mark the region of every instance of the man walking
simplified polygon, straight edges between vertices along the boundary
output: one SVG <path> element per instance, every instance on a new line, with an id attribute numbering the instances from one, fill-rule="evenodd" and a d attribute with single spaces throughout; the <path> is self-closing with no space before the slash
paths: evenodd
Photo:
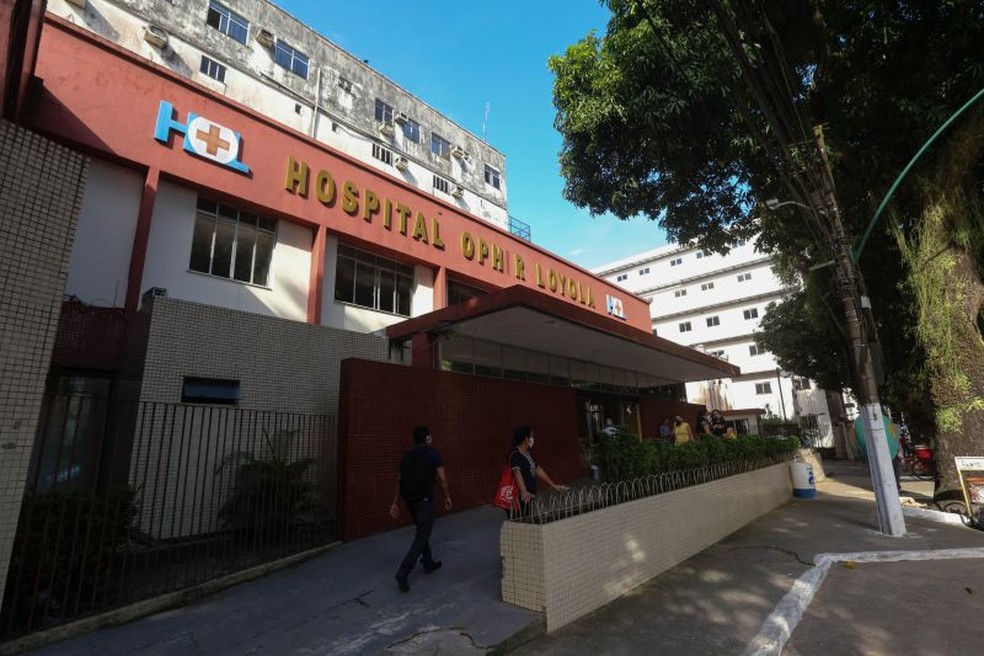
<path id="1" fill-rule="evenodd" d="M 399 500 L 402 496 L 416 527 L 416 535 L 396 574 L 396 578 L 400 592 L 409 592 L 408 576 L 420 559 L 425 573 L 429 574 L 440 568 L 443 562 L 434 560 L 429 543 L 435 520 L 434 482 L 436 477 L 440 484 L 445 498 L 444 506 L 446 511 L 453 508 L 443 462 L 439 452 L 431 446 L 431 435 L 427 426 L 417 426 L 413 432 L 414 447 L 405 453 L 401 461 L 395 495 L 390 508 L 390 516 L 395 519 L 399 516 Z"/>

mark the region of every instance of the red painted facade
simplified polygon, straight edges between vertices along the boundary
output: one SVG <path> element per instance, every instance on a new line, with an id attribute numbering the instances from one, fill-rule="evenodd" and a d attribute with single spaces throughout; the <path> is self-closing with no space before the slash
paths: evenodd
<path id="1" fill-rule="evenodd" d="M 486 505 L 492 501 L 503 463 L 511 450 L 513 429 L 522 424 L 532 425 L 536 439 L 534 456 L 555 482 L 564 483 L 584 475 L 577 432 L 575 392 L 570 388 L 552 387 L 359 360 L 347 360 L 342 363 L 339 426 L 342 453 L 341 516 L 341 538 L 348 541 L 410 523 L 405 511 L 397 523 L 387 513 L 395 493 L 398 465 L 403 453 L 412 446 L 411 432 L 416 425 L 427 424 L 446 464 L 455 511 Z"/>
<path id="2" fill-rule="evenodd" d="M 453 274 L 497 289 L 518 283 L 607 317 L 606 295 L 622 300 L 626 323 L 649 333 L 651 326 L 648 303 L 547 252 L 461 210 L 312 139 L 57 18 L 48 15 L 35 74 L 44 82 L 27 115 L 28 126 L 83 150 L 154 174 L 147 178 L 155 183 L 158 175 L 192 188 L 205 189 L 242 207 L 277 218 L 319 227 L 396 259 L 432 266 L 439 281 Z M 154 129 L 162 99 L 175 106 L 175 120 L 184 124 L 190 111 L 242 134 L 241 160 L 251 169 L 247 175 L 192 155 L 181 148 L 182 136 L 172 133 L 166 145 L 154 140 Z M 141 243 L 135 243 L 134 263 L 142 263 Z M 308 313 L 310 321 L 320 316 L 320 308 L 311 305 Z M 321 276 L 318 261 L 314 261 L 314 276 Z M 311 258 L 318 260 L 321 254 L 316 247 Z M 434 301 L 443 302 L 443 293 L 437 292 Z M 137 289 L 128 298 L 136 299 Z"/>

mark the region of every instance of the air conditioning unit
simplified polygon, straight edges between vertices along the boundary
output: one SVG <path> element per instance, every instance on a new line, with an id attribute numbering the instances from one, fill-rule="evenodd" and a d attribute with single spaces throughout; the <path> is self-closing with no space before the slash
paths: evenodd
<path id="1" fill-rule="evenodd" d="M 83 9 L 86 7 L 86 0 L 67 0 L 69 4 L 71 4 Z"/>
<path id="2" fill-rule="evenodd" d="M 403 125 L 409 122 L 409 118 L 404 112 L 400 112 L 395 115 L 394 120 L 397 124 Z"/>
<path id="3" fill-rule="evenodd" d="M 257 30 L 255 37 L 257 42 L 266 47 L 272 47 L 275 41 L 275 35 L 271 31 L 261 28 Z"/>
<path id="4" fill-rule="evenodd" d="M 464 149 L 456 145 L 451 148 L 450 152 L 453 157 L 460 159 L 465 157 L 465 153 Z"/>
<path id="5" fill-rule="evenodd" d="M 398 169 L 402 171 L 407 170 L 409 163 L 405 157 L 401 156 L 397 156 L 394 160 L 394 166 Z"/>
<path id="6" fill-rule="evenodd" d="M 464 188 L 459 185 L 454 185 L 451 190 L 451 195 L 456 198 L 462 198 L 464 194 Z"/>
<path id="7" fill-rule="evenodd" d="M 163 28 L 151 23 L 144 26 L 143 39 L 153 46 L 161 48 L 165 47 L 168 43 L 168 34 Z"/>
<path id="8" fill-rule="evenodd" d="M 392 137 L 395 133 L 393 124 L 385 122 L 381 122 L 377 124 L 377 130 L 382 134 L 388 137 Z"/>

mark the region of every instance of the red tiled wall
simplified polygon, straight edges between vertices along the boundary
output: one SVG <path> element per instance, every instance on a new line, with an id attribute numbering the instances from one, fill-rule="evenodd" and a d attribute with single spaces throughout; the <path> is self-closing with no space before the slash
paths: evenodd
<path id="1" fill-rule="evenodd" d="M 502 467 L 511 447 L 513 430 L 522 423 L 531 425 L 537 438 L 533 456 L 557 483 L 574 480 L 583 474 L 577 430 L 574 390 L 350 359 L 342 362 L 339 422 L 342 453 L 341 536 L 345 541 L 388 530 L 410 523 L 403 508 L 399 522 L 388 517 L 401 455 L 412 445 L 412 429 L 419 424 L 429 425 L 434 445 L 444 457 L 455 512 L 491 503 Z"/>

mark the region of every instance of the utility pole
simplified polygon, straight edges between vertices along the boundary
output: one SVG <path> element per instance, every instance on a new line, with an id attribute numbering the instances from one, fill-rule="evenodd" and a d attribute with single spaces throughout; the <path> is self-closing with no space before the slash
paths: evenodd
<path id="1" fill-rule="evenodd" d="M 822 127 L 815 128 L 816 144 L 821 163 L 822 189 L 824 212 L 831 228 L 838 285 L 845 312 L 847 330 L 851 345 L 852 363 L 860 399 L 862 419 L 866 437 L 866 448 L 881 532 L 894 536 L 902 536 L 907 532 L 895 481 L 885 430 L 867 332 L 862 317 L 862 298 L 863 280 L 853 261 L 839 212 L 832 175 L 827 157 Z"/>

